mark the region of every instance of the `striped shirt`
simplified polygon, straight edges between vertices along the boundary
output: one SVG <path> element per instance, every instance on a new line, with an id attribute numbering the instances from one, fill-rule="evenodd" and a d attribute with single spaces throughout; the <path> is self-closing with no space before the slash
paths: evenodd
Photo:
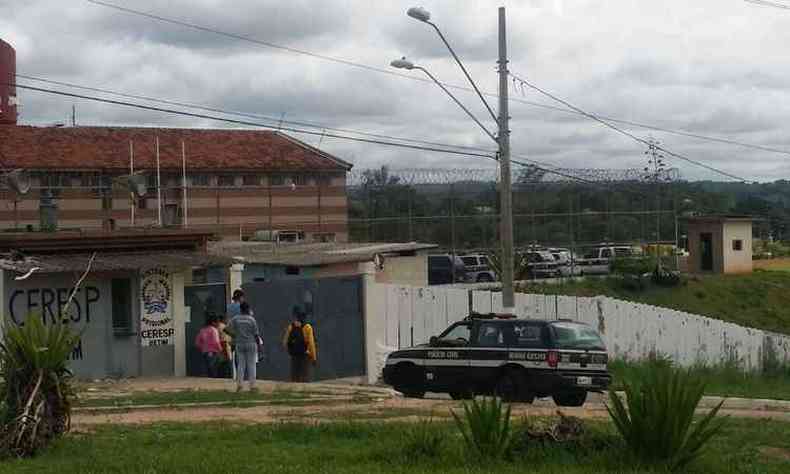
<path id="1" fill-rule="evenodd" d="M 259 333 L 257 322 L 254 317 L 248 314 L 241 314 L 232 318 L 229 323 L 229 326 L 233 335 L 234 340 L 237 346 L 253 344 L 257 344 L 256 337 Z"/>

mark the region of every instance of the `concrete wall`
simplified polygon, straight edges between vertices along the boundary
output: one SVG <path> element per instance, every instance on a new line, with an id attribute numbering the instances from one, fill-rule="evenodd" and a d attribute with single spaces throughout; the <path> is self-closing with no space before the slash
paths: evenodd
<path id="1" fill-rule="evenodd" d="M 439 333 L 452 323 L 460 320 L 467 316 L 469 311 L 468 290 L 431 287 L 415 287 L 375 283 L 373 277 L 369 276 L 366 280 L 365 292 L 367 365 L 369 382 L 374 383 L 379 376 L 389 353 L 397 349 L 428 342 L 430 337 Z"/>
<path id="2" fill-rule="evenodd" d="M 12 273 L 4 272 L 3 318 L 7 324 L 23 324 L 29 316 L 40 317 L 45 324 L 52 324 L 58 321 L 67 322 L 76 332 L 83 332 L 79 343 L 71 358 L 70 367 L 79 378 L 96 378 L 111 375 L 138 375 L 139 368 L 138 359 L 139 347 L 135 337 L 129 335 L 117 336 L 113 334 L 111 310 L 112 306 L 111 283 L 112 278 L 136 278 L 133 274 L 121 273 L 94 275 L 85 280 L 75 299 L 74 311 L 68 315 L 59 310 L 66 302 L 76 279 L 75 274 L 34 274 L 25 281 L 15 281 Z M 139 321 L 139 307 L 134 307 L 132 313 L 132 323 Z M 136 287 L 133 283 L 132 293 L 136 295 Z"/>
<path id="3" fill-rule="evenodd" d="M 749 273 L 753 270 L 752 263 L 752 222 L 726 222 L 723 227 L 723 235 L 724 273 Z M 742 240 L 742 250 L 738 251 L 733 249 L 733 240 Z"/>
<path id="4" fill-rule="evenodd" d="M 70 367 L 78 378 L 126 377 L 145 375 L 185 375 L 186 340 L 184 336 L 185 312 L 183 299 L 185 275 L 192 270 L 171 273 L 173 318 L 175 333 L 172 345 L 140 348 L 140 278 L 138 272 L 113 272 L 92 274 L 84 281 L 75 298 L 74 311 L 67 315 L 61 310 L 79 276 L 72 273 L 46 274 L 35 274 L 23 281 L 14 280 L 15 274 L 5 271 L 1 272 L 3 304 L 0 308 L 0 318 L 5 325 L 23 323 L 31 314 L 41 318 L 48 325 L 62 320 L 82 335 L 70 361 Z M 132 283 L 131 330 L 122 334 L 114 332 L 112 322 L 112 283 L 113 278 L 130 278 Z"/>
<path id="5" fill-rule="evenodd" d="M 408 256 L 388 257 L 384 259 L 383 269 L 376 273 L 376 282 L 381 283 L 392 283 L 404 285 L 421 286 L 428 286 L 427 255 L 417 255 L 415 256 Z"/>
<path id="6" fill-rule="evenodd" d="M 305 230 L 307 240 L 312 241 L 316 234 L 333 233 L 338 242 L 348 241 L 348 202 L 346 194 L 346 174 L 339 170 L 326 177 L 330 180 L 319 186 L 314 177 L 305 175 L 305 184 L 293 189 L 288 185 L 269 185 L 270 176 L 262 174 L 259 186 L 244 186 L 241 173 L 235 176 L 236 187 L 219 187 L 217 181 L 217 175 L 213 175 L 209 186 L 189 186 L 187 193 L 188 223 L 190 228 L 216 232 L 226 238 L 235 240 L 253 235 L 256 230 Z M 103 210 L 102 198 L 93 190 L 67 187 L 60 190 L 57 200 L 59 227 L 64 229 L 101 228 L 105 219 L 114 218 L 118 227 L 131 227 L 131 211 L 128 195 L 119 190 L 115 191 L 110 199 L 111 209 Z M 40 194 L 37 188 L 42 185 L 38 177 L 33 177 L 33 191 L 20 198 L 14 213 L 14 197 L 10 192 L 0 190 L 0 228 L 10 229 L 16 226 L 22 229 L 29 225 L 39 228 L 39 206 Z M 173 204 L 182 213 L 181 177 L 164 172 L 162 188 L 162 206 Z M 157 199 L 150 195 L 143 200 L 142 208 L 135 209 L 135 226 L 142 227 L 157 223 Z M 73 173 L 64 171 L 64 186 L 82 186 L 81 179 Z"/>
<path id="7" fill-rule="evenodd" d="M 605 297 L 575 297 L 552 295 L 516 294 L 515 311 L 519 317 L 541 319 L 573 319 L 596 327 L 604 337 L 611 357 L 632 360 L 643 359 L 655 353 L 668 355 L 680 365 L 689 366 L 699 363 L 716 364 L 736 361 L 746 370 L 759 370 L 771 363 L 790 364 L 790 336 L 772 333 L 693 314 Z M 374 352 L 371 356 L 376 370 L 380 370 L 387 353 L 393 350 L 425 342 L 452 323 L 468 315 L 471 310 L 483 313 L 502 311 L 501 293 L 497 292 L 429 287 L 422 288 L 371 283 L 368 288 L 367 320 L 376 325 L 376 332 L 369 343 Z"/>
<path id="8" fill-rule="evenodd" d="M 245 263 L 242 278 L 242 283 L 250 283 L 260 278 L 268 281 L 276 279 L 296 279 L 337 277 L 359 275 L 368 273 L 371 262 L 342 262 L 321 266 L 305 266 L 299 267 L 299 273 L 295 275 L 287 274 L 285 265 L 278 265 L 251 263 Z M 384 261 L 384 268 L 375 272 L 375 282 L 380 283 L 388 283 L 419 286 L 427 286 L 427 256 L 422 255 L 418 256 L 400 256 L 386 257 Z"/>

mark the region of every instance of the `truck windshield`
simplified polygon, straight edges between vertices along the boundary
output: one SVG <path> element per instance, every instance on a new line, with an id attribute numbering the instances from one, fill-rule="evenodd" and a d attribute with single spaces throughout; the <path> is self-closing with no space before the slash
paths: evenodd
<path id="1" fill-rule="evenodd" d="M 560 323 L 551 324 L 554 330 L 554 337 L 557 348 L 562 349 L 595 350 L 605 350 L 605 345 L 597 331 L 590 327 L 585 325 L 574 323 Z"/>

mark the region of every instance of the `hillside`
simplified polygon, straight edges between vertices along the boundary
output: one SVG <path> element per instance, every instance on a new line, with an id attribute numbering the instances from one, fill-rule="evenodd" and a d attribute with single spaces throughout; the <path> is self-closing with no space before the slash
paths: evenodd
<path id="1" fill-rule="evenodd" d="M 658 306 L 666 307 L 732 322 L 744 326 L 790 334 L 790 271 L 773 271 L 757 270 L 750 275 L 715 275 L 686 279 L 681 286 L 674 288 L 665 288 L 652 286 L 641 292 L 625 289 L 616 278 L 588 279 L 556 285 L 536 283 L 521 288 L 522 292 L 584 296 L 603 295 Z"/>

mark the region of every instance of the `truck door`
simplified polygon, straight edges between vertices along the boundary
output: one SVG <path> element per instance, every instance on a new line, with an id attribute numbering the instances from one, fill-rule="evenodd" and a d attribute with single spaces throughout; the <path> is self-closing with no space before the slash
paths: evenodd
<path id="1" fill-rule="evenodd" d="M 434 390 L 442 391 L 451 389 L 464 379 L 469 365 L 469 347 L 472 336 L 472 322 L 459 322 L 449 328 L 437 338 L 434 344 L 428 349 L 424 360 L 425 366 L 426 379 L 429 391 Z"/>
<path id="2" fill-rule="evenodd" d="M 507 363 L 508 357 L 508 346 L 512 339 L 513 326 L 511 322 L 481 322 L 473 336 L 474 340 L 472 345 L 469 349 L 470 366 L 468 374 L 476 386 L 491 386 L 497 377 L 501 366 Z"/>

